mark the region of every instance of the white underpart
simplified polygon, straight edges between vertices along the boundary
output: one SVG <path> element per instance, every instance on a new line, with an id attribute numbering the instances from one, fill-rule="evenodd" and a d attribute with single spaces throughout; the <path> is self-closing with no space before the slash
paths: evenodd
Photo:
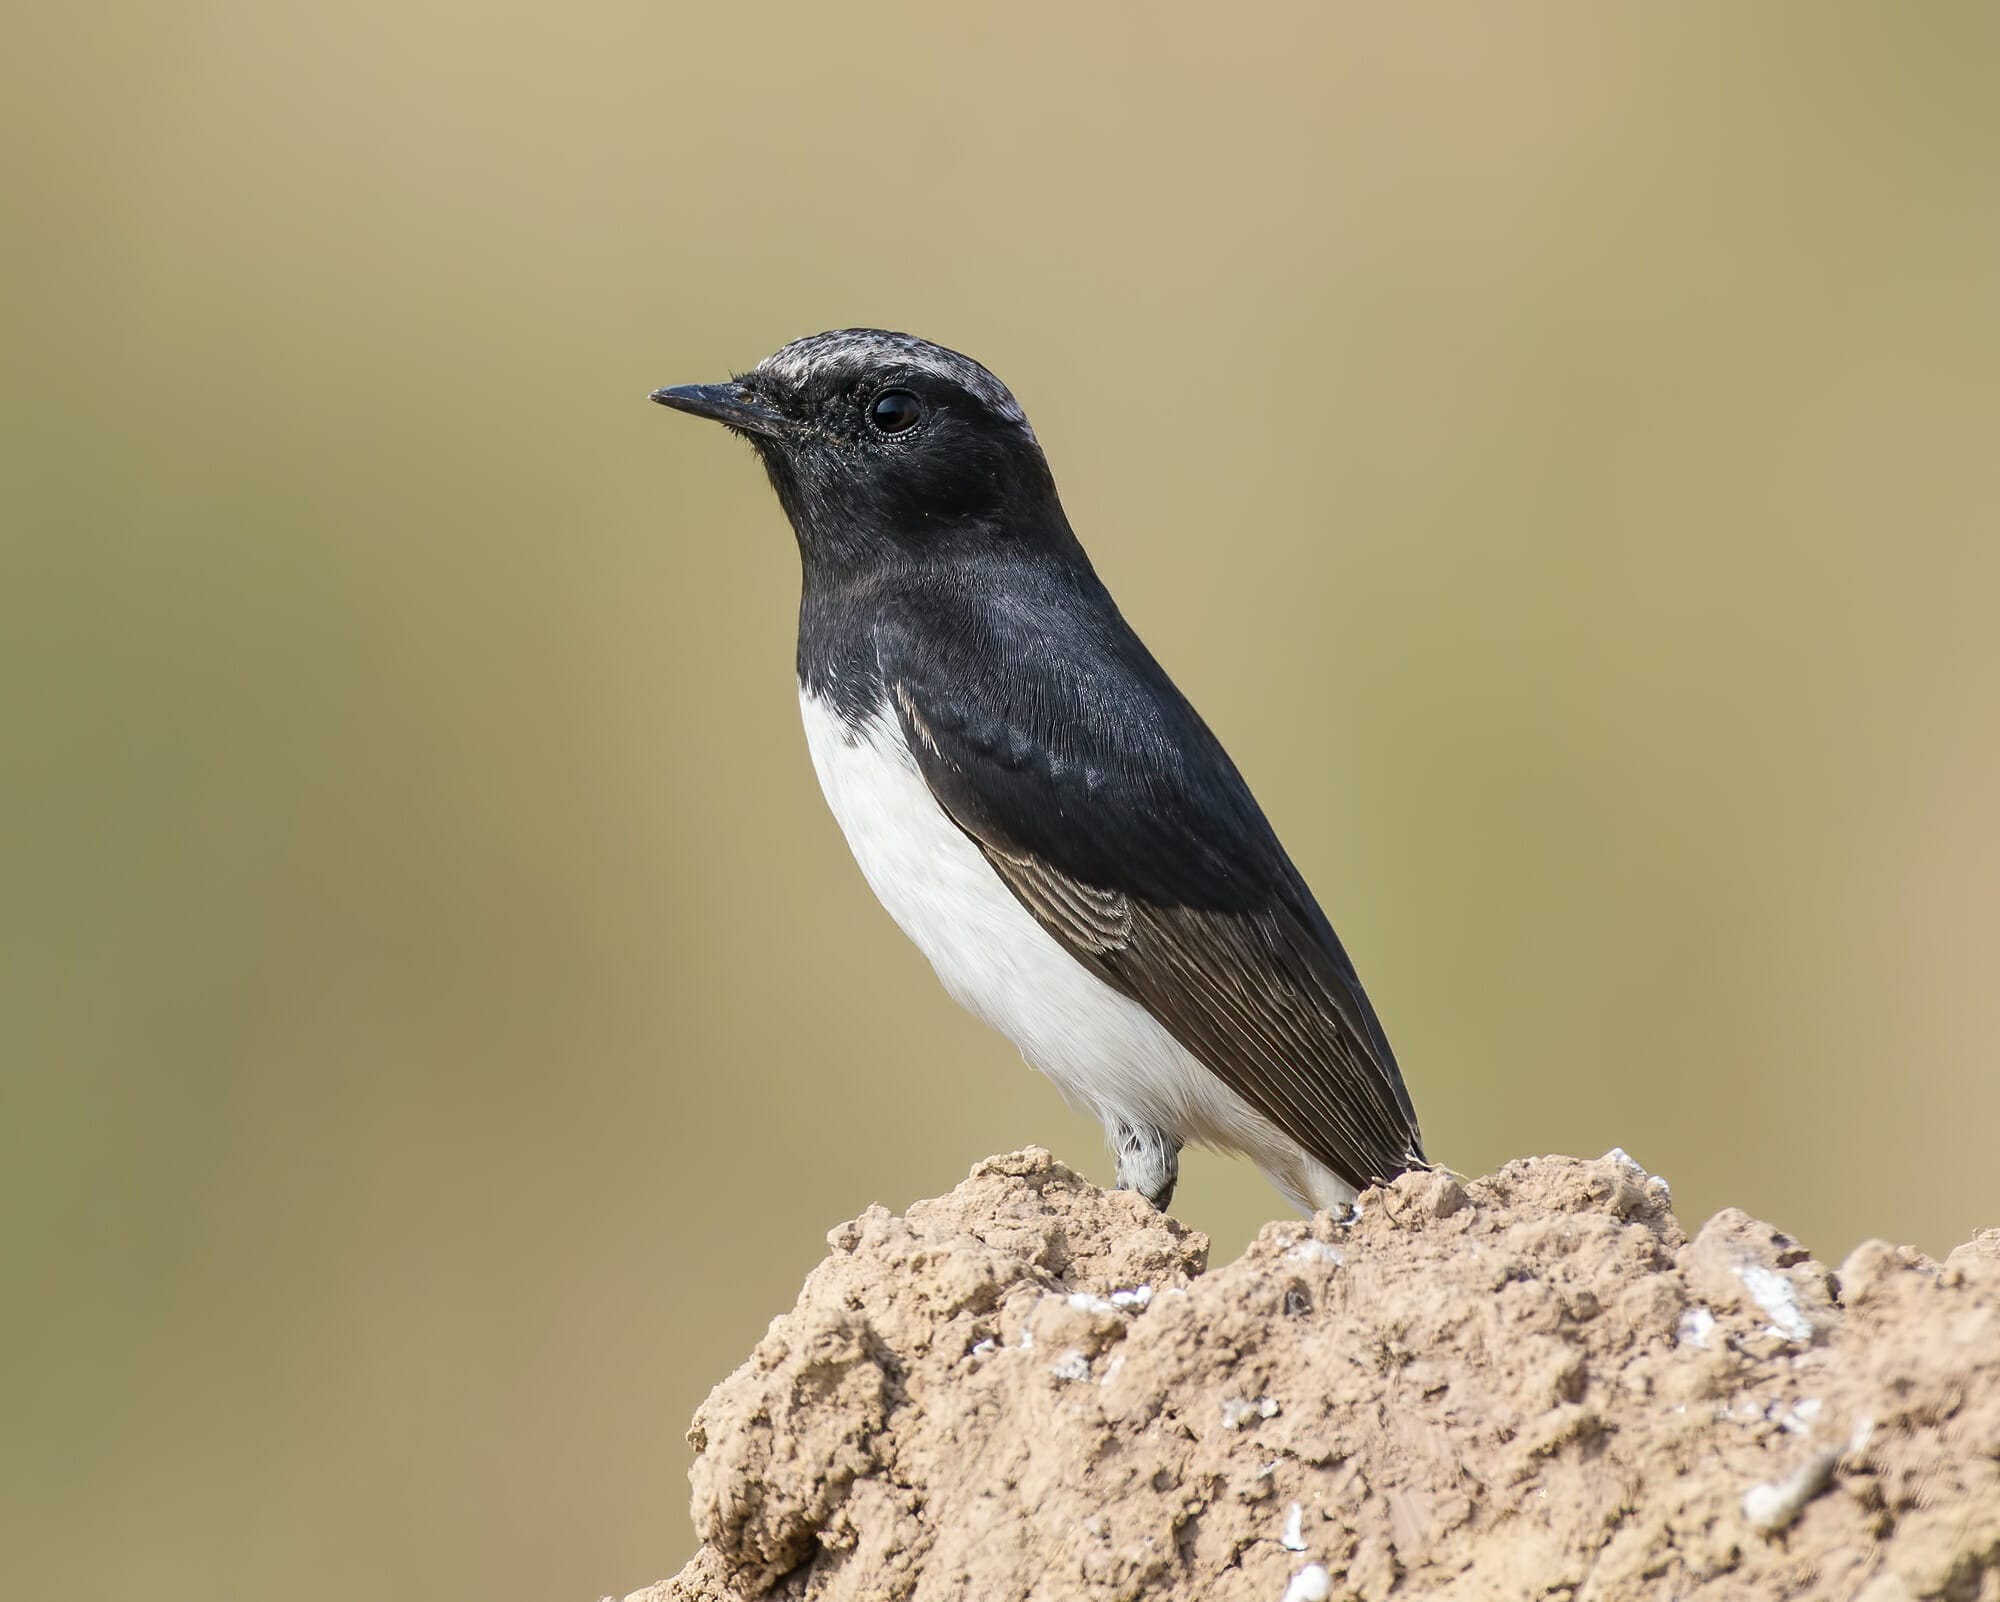
<path id="1" fill-rule="evenodd" d="M 867 881 L 891 916 L 931 962 L 949 995 L 1016 1045 L 1028 1063 L 1049 1077 L 1069 1103 L 1111 1125 L 1120 1120 L 1160 1126 L 1184 1141 L 1247 1154 L 1295 1204 L 1305 1209 L 1343 1207 L 1355 1192 L 1191 1055 L 1144 1008 L 1110 988 L 1076 961 L 1011 894 L 976 847 L 944 814 L 925 783 L 893 713 L 884 705 L 857 729 L 802 688 L 802 715 L 812 759 L 826 798 Z"/>

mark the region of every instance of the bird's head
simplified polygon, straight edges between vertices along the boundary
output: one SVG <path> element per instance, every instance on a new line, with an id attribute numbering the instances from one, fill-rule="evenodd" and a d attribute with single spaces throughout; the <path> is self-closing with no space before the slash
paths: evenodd
<path id="1" fill-rule="evenodd" d="M 869 329 L 844 329 L 813 335 L 789 344 L 730 382 L 662 388 L 650 397 L 662 405 L 723 423 L 755 447 L 798 536 L 807 563 L 864 569 L 886 562 L 1023 547 L 1078 555 L 1043 454 L 1019 404 L 992 372 L 966 356 L 909 335 Z"/>

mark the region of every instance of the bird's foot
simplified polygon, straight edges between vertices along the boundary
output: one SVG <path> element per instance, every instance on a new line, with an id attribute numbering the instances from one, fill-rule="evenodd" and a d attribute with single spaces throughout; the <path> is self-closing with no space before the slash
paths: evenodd
<path id="1" fill-rule="evenodd" d="M 1109 1123 L 1108 1134 L 1117 1158 L 1116 1188 L 1135 1190 L 1159 1211 L 1165 1212 L 1176 1188 L 1181 1141 L 1157 1126 L 1120 1119 Z"/>

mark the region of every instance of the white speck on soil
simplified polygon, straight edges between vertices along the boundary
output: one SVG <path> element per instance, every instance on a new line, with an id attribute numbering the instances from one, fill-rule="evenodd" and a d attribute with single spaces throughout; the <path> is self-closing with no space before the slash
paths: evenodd
<path id="1" fill-rule="evenodd" d="M 1792 1284 L 1782 1273 L 1759 1264 L 1745 1264 L 1737 1267 L 1736 1272 L 1749 1293 L 1770 1320 L 1779 1334 L 1792 1341 L 1809 1341 L 1814 1328 L 1800 1308 Z"/>
<path id="2" fill-rule="evenodd" d="M 1223 1401 L 1221 1407 L 1223 1428 L 1234 1430 L 1247 1420 L 1274 1418 L 1281 1410 L 1280 1404 L 1268 1395 L 1252 1400 L 1230 1398 Z"/>
<path id="3" fill-rule="evenodd" d="M 1075 1382 L 1087 1380 L 1090 1376 L 1090 1366 L 1088 1357 L 1081 1349 L 1070 1348 L 1051 1366 L 1051 1372 L 1060 1380 Z"/>
<path id="4" fill-rule="evenodd" d="M 1324 1602 L 1331 1596 L 1331 1578 L 1327 1569 L 1316 1563 L 1307 1565 L 1295 1574 L 1283 1595 L 1282 1602 Z"/>
<path id="5" fill-rule="evenodd" d="M 1708 1307 L 1698 1306 L 1686 1310 L 1682 1315 L 1677 1326 L 1676 1337 L 1677 1344 L 1704 1350 L 1708 1348 L 1716 1323 L 1715 1315 Z"/>

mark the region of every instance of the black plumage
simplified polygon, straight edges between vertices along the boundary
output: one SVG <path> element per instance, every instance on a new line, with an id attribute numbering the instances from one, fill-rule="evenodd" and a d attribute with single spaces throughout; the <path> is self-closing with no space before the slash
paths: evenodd
<path id="1" fill-rule="evenodd" d="M 799 536 L 804 568 L 798 667 L 802 684 L 856 725 L 888 706 L 937 804 L 976 845 L 1013 896 L 1076 961 L 1152 1014 L 1197 1060 L 1351 1186 L 1387 1179 L 1424 1161 L 1417 1119 L 1388 1041 L 1344 949 L 1222 746 L 1120 614 L 1070 528 L 1038 441 L 1009 393 L 976 362 L 906 336 L 852 329 L 799 342 L 731 385 L 659 392 L 658 400 L 728 422 L 755 444 Z"/>

